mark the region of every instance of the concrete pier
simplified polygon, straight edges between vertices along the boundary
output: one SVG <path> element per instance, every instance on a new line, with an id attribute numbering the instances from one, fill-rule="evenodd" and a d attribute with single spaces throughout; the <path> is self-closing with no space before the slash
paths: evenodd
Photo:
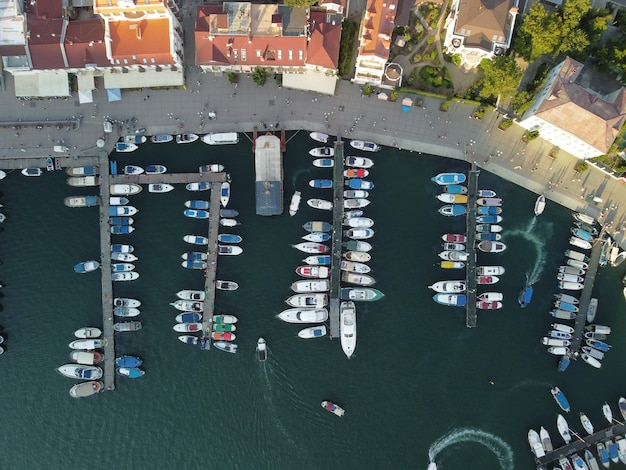
<path id="1" fill-rule="evenodd" d="M 331 283 L 329 295 L 329 311 L 330 331 L 329 335 L 331 339 L 340 336 L 340 296 L 341 262 L 343 227 L 342 225 L 344 209 L 343 204 L 343 193 L 344 149 L 342 140 L 339 136 L 334 145 L 335 154 L 334 156 L 335 162 L 333 170 L 333 226 L 331 250 L 331 270 L 330 279 Z"/>
<path id="2" fill-rule="evenodd" d="M 477 326 L 477 310 L 476 306 L 477 294 L 477 274 L 476 267 L 477 263 L 476 240 L 477 208 L 478 178 L 480 172 L 472 162 L 468 177 L 467 234 L 466 247 L 469 254 L 466 264 L 467 295 L 466 314 L 466 327 L 473 328 Z"/>

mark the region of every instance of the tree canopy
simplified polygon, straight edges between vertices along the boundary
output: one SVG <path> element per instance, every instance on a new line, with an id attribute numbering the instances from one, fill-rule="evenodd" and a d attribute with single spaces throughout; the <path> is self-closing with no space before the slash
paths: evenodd
<path id="1" fill-rule="evenodd" d="M 484 71 L 484 77 L 480 82 L 478 92 L 479 96 L 486 99 L 495 98 L 507 99 L 516 94 L 518 88 L 523 74 L 522 71 L 516 63 L 514 58 L 511 55 L 498 57 L 495 60 L 483 59 L 478 67 Z"/>
<path id="2" fill-rule="evenodd" d="M 284 0 L 284 4 L 289 7 L 295 7 L 308 8 L 312 6 L 317 3 L 317 0 Z"/>

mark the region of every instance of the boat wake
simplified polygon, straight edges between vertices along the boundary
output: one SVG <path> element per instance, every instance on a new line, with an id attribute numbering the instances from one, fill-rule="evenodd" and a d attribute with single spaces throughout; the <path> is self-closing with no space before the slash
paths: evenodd
<path id="1" fill-rule="evenodd" d="M 539 281 L 544 270 L 547 259 L 547 252 L 545 249 L 545 240 L 549 240 L 553 234 L 552 224 L 542 224 L 541 230 L 535 229 L 537 218 L 533 216 L 528 225 L 524 230 L 518 229 L 508 231 L 507 237 L 516 236 L 520 237 L 529 242 L 534 248 L 536 253 L 535 262 L 531 269 L 526 273 L 527 283 L 526 285 L 531 286 Z"/>
<path id="2" fill-rule="evenodd" d="M 278 417 L 276 406 L 274 404 L 272 398 L 272 384 L 268 373 L 269 365 L 267 361 L 260 364 L 259 370 L 268 392 L 263 394 L 267 409 L 275 426 L 283 435 L 288 443 L 295 446 L 295 442 L 284 425 Z"/>
<path id="3" fill-rule="evenodd" d="M 513 461 L 514 454 L 511 448 L 505 441 L 494 435 L 478 429 L 472 428 L 460 428 L 452 431 L 436 440 L 431 446 L 429 450 L 429 462 L 434 463 L 437 456 L 446 448 L 456 444 L 468 442 L 475 442 L 484 446 L 492 452 L 498 459 L 500 466 L 503 470 L 513 470 L 514 466 Z"/>
<path id="4" fill-rule="evenodd" d="M 304 169 L 300 169 L 295 172 L 292 177 L 292 185 L 295 191 L 296 186 L 296 182 L 300 174 L 309 174 L 310 172 L 310 168 L 302 168 Z"/>

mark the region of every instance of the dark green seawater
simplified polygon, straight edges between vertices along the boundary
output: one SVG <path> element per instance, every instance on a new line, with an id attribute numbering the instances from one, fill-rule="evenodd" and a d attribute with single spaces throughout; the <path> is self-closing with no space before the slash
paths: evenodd
<path id="1" fill-rule="evenodd" d="M 548 390 L 558 384 L 571 401 L 570 427 L 581 432 L 578 413 L 584 410 L 598 429 L 604 425 L 600 406 L 607 399 L 617 416 L 617 397 L 623 394 L 624 308 L 620 282 L 625 269 L 601 268 L 594 293 L 599 299 L 598 322 L 613 326 L 612 348 L 599 371 L 577 362 L 565 373 L 556 372 L 557 361 L 539 342 L 552 320 L 548 315 L 571 225 L 570 212 L 551 203 L 535 224 L 532 212 L 535 195 L 483 171 L 480 187 L 495 189 L 504 200 L 505 254 L 480 256 L 481 264 L 501 264 L 508 270 L 496 287 L 506 295 L 502 311 L 480 313 L 476 329 L 465 328 L 464 310 L 435 305 L 428 284 L 455 276 L 436 267 L 443 233 L 463 230 L 463 222 L 438 215 L 437 186 L 428 179 L 441 171 L 466 170 L 464 163 L 386 148 L 374 156 L 372 203 L 365 212 L 376 221 L 372 269 L 385 298 L 377 303 L 358 303 L 358 346 L 352 361 L 343 356 L 339 340 L 301 340 L 296 337 L 298 326 L 280 323 L 274 316 L 283 309 L 303 254 L 290 247 L 301 239 L 303 222 L 329 216 L 306 206 L 306 198 L 324 194 L 307 186 L 310 178 L 329 177 L 330 171 L 311 168 L 308 152 L 314 145 L 303 132 L 290 140 L 285 158 L 285 208 L 295 187 L 304 193 L 298 216 L 260 217 L 255 215 L 253 156 L 248 138 L 236 146 L 145 144 L 135 153 L 112 155 L 119 165 L 164 163 L 170 172 L 195 171 L 200 164 L 223 162 L 233 177 L 231 207 L 240 211 L 241 226 L 227 231 L 243 236 L 243 255 L 219 259 L 218 278 L 236 280 L 241 286 L 237 292 L 219 292 L 217 311 L 238 315 L 238 355 L 207 351 L 181 344 L 172 328 L 176 311 L 169 304 L 179 289 L 202 287 L 202 274 L 182 269 L 180 255 L 190 247 L 181 240 L 186 233 L 204 233 L 206 224 L 183 217 L 183 202 L 193 196 L 181 187 L 168 194 L 141 193 L 130 202 L 138 208 L 134 233 L 115 240 L 134 244 L 140 280 L 115 286 L 116 295 L 141 298 L 143 331 L 116 335 L 117 352 L 142 355 L 147 374 L 139 380 L 118 380 L 116 391 L 84 399 L 71 399 L 67 393 L 73 382 L 53 370 L 66 362 L 75 328 L 101 325 L 99 274 L 73 274 L 74 263 L 99 257 L 97 209 L 69 209 L 63 205 L 63 197 L 92 191 L 67 187 L 64 172 L 45 173 L 41 178 L 25 178 L 15 171 L 0 183 L 6 220 L 1 238 L 2 324 L 6 340 L 0 392 L 3 414 L 0 460 L 3 468 L 81 469 L 85 467 L 143 469 L 149 468 L 330 469 L 426 468 L 430 454 L 442 469 L 534 469 L 526 438 L 528 428 L 547 427 L 556 445 L 561 442 L 554 423 L 558 409 Z M 527 273 L 536 280 L 532 304 L 523 311 L 516 302 Z M 268 362 L 258 364 L 254 350 L 258 336 L 265 337 L 271 350 Z M 348 410 L 342 420 L 320 409 L 322 399 L 334 400 Z"/>

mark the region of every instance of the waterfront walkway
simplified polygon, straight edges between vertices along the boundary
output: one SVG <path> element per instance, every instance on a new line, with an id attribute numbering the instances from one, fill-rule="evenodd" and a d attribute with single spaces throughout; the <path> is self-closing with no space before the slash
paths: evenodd
<path id="1" fill-rule="evenodd" d="M 476 305 L 477 299 L 477 271 L 476 267 L 477 263 L 476 238 L 477 208 L 478 180 L 480 172 L 473 163 L 469 172 L 468 180 L 467 231 L 466 249 L 469 255 L 466 265 L 467 295 L 466 314 L 466 327 L 473 328 L 477 326 L 477 309 Z"/>
<path id="2" fill-rule="evenodd" d="M 343 194 L 344 148 L 340 135 L 335 142 L 334 147 L 335 152 L 334 156 L 335 162 L 333 169 L 333 225 L 331 249 L 331 262 L 329 306 L 330 338 L 336 338 L 340 336 L 340 291 L 343 231 L 342 225 L 344 208 L 343 205 Z"/>

